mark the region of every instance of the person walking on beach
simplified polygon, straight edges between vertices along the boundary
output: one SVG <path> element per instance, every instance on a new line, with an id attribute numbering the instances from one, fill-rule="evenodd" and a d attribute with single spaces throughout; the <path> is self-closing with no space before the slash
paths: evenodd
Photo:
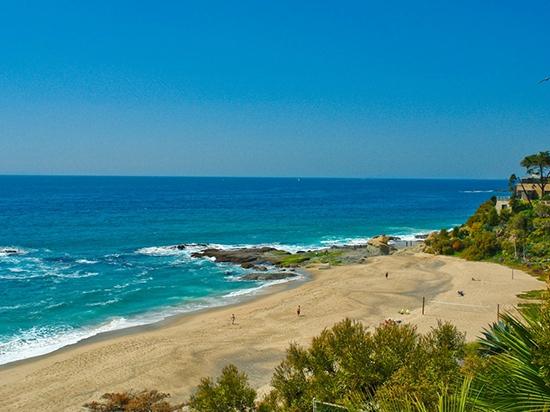
<path id="1" fill-rule="evenodd" d="M 299 304 L 296 311 L 297 312 L 297 316 L 300 317 L 301 313 L 301 307 Z"/>
<path id="2" fill-rule="evenodd" d="M 235 314 L 232 314 L 231 317 L 231 324 L 233 325 L 235 324 L 235 320 L 236 320 Z"/>
<path id="3" fill-rule="evenodd" d="M 386 272 L 385 274 L 385 278 L 388 279 L 389 275 L 389 272 Z"/>

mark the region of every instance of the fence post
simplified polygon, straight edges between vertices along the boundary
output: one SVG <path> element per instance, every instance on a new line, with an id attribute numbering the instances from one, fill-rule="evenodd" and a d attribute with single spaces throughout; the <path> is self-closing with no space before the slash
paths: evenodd
<path id="1" fill-rule="evenodd" d="M 425 311 L 425 298 L 423 295 L 422 302 L 422 315 L 424 315 Z"/>
<path id="2" fill-rule="evenodd" d="M 316 403 L 316 399 L 317 398 L 313 397 L 313 402 L 312 400 L 313 406 L 313 412 L 317 412 Z"/>

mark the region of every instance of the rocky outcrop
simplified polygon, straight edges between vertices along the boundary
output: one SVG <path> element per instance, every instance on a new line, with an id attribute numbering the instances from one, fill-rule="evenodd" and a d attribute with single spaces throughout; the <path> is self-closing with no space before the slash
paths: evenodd
<path id="1" fill-rule="evenodd" d="M 184 250 L 191 246 L 194 247 L 202 247 L 206 248 L 208 246 L 207 244 L 199 243 L 193 243 L 191 244 L 181 244 L 175 245 L 170 247 L 171 249 Z"/>
<path id="2" fill-rule="evenodd" d="M 364 263 L 368 257 L 374 256 L 387 255 L 397 250 L 395 246 L 391 245 L 390 241 L 399 239 L 382 235 L 371 239 L 366 244 L 360 245 L 338 246 L 319 250 L 305 251 L 299 251 L 294 254 L 271 247 L 257 247 L 228 249 L 206 248 L 201 251 L 194 252 L 191 256 L 197 258 L 208 258 L 213 259 L 217 262 L 236 264 L 246 269 L 251 269 L 255 272 L 253 276 L 258 276 L 260 272 L 266 272 L 264 276 L 273 276 L 273 272 L 268 272 L 268 267 L 303 267 L 309 264 L 325 263 L 342 264 L 353 264 Z M 185 245 L 178 245 L 177 248 L 185 248 Z"/>
<path id="3" fill-rule="evenodd" d="M 240 277 L 241 280 L 266 281 L 277 280 L 292 278 L 298 276 L 295 272 L 289 272 L 264 272 L 260 273 L 256 272 L 246 274 Z"/>
<path id="4" fill-rule="evenodd" d="M 22 252 L 16 249 L 6 248 L 2 248 L 4 249 L 0 249 L 0 254 L 9 255 L 16 255 L 21 253 Z"/>
<path id="5" fill-rule="evenodd" d="M 240 265 L 244 268 L 250 268 L 258 270 L 262 270 L 262 267 L 266 265 L 279 265 L 286 256 L 291 254 L 288 252 L 269 247 L 261 247 L 259 248 L 218 249 L 211 248 L 198 252 L 193 253 L 191 257 L 204 258 L 214 258 L 218 262 L 223 262 L 236 264 Z"/>
<path id="6" fill-rule="evenodd" d="M 386 255 L 387 255 L 396 250 L 396 248 L 388 243 L 392 238 L 384 235 L 380 235 L 373 238 L 368 241 L 367 244 L 376 248 L 380 250 L 381 254 Z"/>

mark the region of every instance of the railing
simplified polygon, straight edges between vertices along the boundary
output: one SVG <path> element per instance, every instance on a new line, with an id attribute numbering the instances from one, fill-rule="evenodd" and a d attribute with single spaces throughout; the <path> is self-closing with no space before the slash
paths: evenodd
<path id="1" fill-rule="evenodd" d="M 497 196 L 497 200 L 500 201 L 508 201 L 510 200 L 510 196 Z"/>

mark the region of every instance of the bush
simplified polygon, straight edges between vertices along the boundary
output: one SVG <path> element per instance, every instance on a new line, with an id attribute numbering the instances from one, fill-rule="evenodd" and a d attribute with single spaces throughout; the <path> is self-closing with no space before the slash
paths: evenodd
<path id="1" fill-rule="evenodd" d="M 453 251 L 458 252 L 464 249 L 464 246 L 463 242 L 459 239 L 455 239 L 454 241 L 453 239 L 451 246 Z"/>
<path id="2" fill-rule="evenodd" d="M 211 377 L 203 378 L 197 388 L 196 392 L 192 395 L 188 405 L 195 411 L 200 412 L 240 412 L 253 411 L 256 394 L 255 390 L 249 386 L 246 373 L 239 372 L 236 366 L 230 364 L 223 368 L 221 375 L 215 383 Z"/>
<path id="3" fill-rule="evenodd" d="M 458 332 L 455 326 L 447 322 L 438 322 L 438 326 L 423 336 L 419 336 L 416 344 L 405 361 L 389 378 L 376 394 L 376 399 L 378 403 L 387 409 L 400 405 L 406 410 L 406 406 L 410 405 L 412 398 L 432 408 L 438 400 L 438 394 L 450 394 L 461 382 L 461 373 L 459 363 L 464 357 L 465 351 L 465 334 Z"/>
<path id="4" fill-rule="evenodd" d="M 442 228 L 438 233 L 434 232 L 426 239 L 425 243 L 430 253 L 451 255 L 454 253 L 451 246 L 448 230 Z M 454 234 L 454 228 L 453 231 Z"/>
<path id="5" fill-rule="evenodd" d="M 362 324 L 347 319 L 325 330 L 318 336 L 313 339 L 310 348 L 306 349 L 295 344 L 291 344 L 283 361 L 275 370 L 272 380 L 273 391 L 265 402 L 271 410 L 278 411 L 284 410 L 291 411 L 310 410 L 313 397 L 325 401 L 343 401 L 348 394 L 356 391 L 363 392 L 378 378 L 372 375 L 373 352 L 372 341 Z"/>
<path id="6" fill-rule="evenodd" d="M 92 412 L 169 412 L 182 411 L 183 405 L 172 405 L 165 400 L 171 395 L 153 390 L 144 390 L 139 392 L 128 391 L 119 393 L 107 393 L 102 396 L 100 401 L 94 401 L 86 404 L 83 406 Z"/>
<path id="7" fill-rule="evenodd" d="M 471 237 L 471 242 L 469 246 L 464 250 L 463 257 L 470 260 L 479 260 L 493 256 L 500 248 L 495 233 L 493 232 L 483 230 L 479 232 L 474 232 Z"/>
<path id="8" fill-rule="evenodd" d="M 364 409 L 369 401 L 375 399 L 380 405 L 385 400 L 410 402 L 412 396 L 433 405 L 437 398 L 437 393 L 441 386 L 450 387 L 460 373 L 458 361 L 464 354 L 464 337 L 451 324 L 440 324 L 425 336 L 419 335 L 414 326 L 388 321 L 382 323 L 371 334 L 359 323 L 347 319 L 322 332 L 307 349 L 295 344 L 291 345 L 284 360 L 276 369 L 272 381 L 273 390 L 261 404 L 262 411 L 279 411 L 296 412 L 310 410 L 313 397 L 321 401 Z"/>

